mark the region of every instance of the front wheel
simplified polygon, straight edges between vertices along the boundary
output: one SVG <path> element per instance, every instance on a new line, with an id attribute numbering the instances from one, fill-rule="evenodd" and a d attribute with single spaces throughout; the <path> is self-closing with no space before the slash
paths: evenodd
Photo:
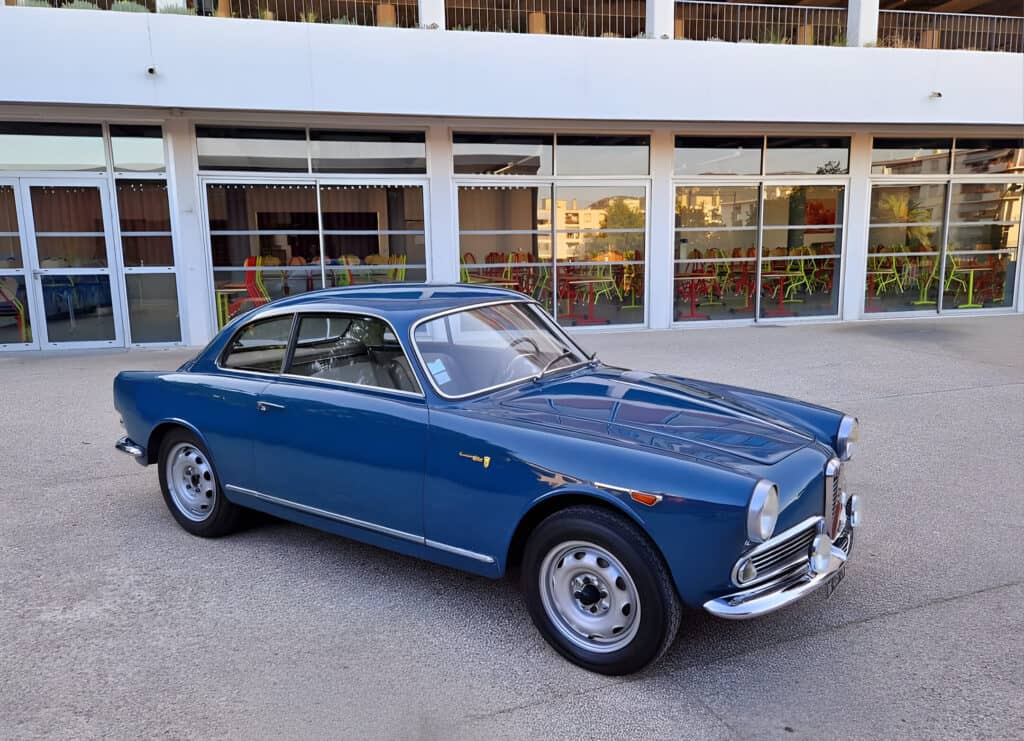
<path id="1" fill-rule="evenodd" d="M 180 526 L 191 534 L 203 537 L 218 537 L 237 530 L 241 509 L 224 497 L 212 462 L 200 441 L 191 432 L 181 429 L 168 433 L 161 442 L 158 463 L 160 484 L 166 505 Z"/>
<path id="2" fill-rule="evenodd" d="M 531 617 L 545 639 L 567 659 L 589 670 L 608 675 L 620 675 L 638 671 L 661 656 L 674 640 L 680 620 L 680 605 L 667 567 L 645 534 L 627 518 L 597 507 L 581 506 L 564 509 L 545 519 L 531 534 L 523 557 L 522 584 Z"/>

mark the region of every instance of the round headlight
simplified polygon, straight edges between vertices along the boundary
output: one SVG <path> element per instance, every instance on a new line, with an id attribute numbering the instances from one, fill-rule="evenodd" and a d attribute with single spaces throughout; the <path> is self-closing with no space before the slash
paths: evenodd
<path id="1" fill-rule="evenodd" d="M 839 426 L 836 438 L 836 451 L 842 461 L 850 461 L 853 455 L 855 444 L 859 440 L 858 424 L 858 420 L 851 416 L 847 415 L 842 418 Z"/>
<path id="2" fill-rule="evenodd" d="M 773 534 L 777 520 L 779 509 L 778 489 L 774 484 L 766 480 L 760 480 L 755 486 L 748 506 L 747 527 L 748 538 L 752 541 L 759 543 L 768 540 Z"/>
<path id="3" fill-rule="evenodd" d="M 810 568 L 813 573 L 821 573 L 827 571 L 831 561 L 832 540 L 825 534 L 819 534 L 813 540 L 810 553 Z"/>

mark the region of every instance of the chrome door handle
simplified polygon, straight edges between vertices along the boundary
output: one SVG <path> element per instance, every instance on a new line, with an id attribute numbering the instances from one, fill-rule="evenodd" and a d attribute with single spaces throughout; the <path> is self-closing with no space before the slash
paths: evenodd
<path id="1" fill-rule="evenodd" d="M 262 412 L 266 412 L 272 409 L 277 409 L 282 410 L 286 408 L 282 405 L 264 401 L 258 401 L 257 404 L 258 411 Z"/>

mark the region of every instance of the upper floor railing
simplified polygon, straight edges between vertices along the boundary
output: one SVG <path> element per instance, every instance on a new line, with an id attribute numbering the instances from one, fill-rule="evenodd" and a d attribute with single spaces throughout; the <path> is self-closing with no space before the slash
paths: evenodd
<path id="1" fill-rule="evenodd" d="M 957 49 L 1024 53 L 1024 17 L 914 11 L 867 10 L 862 5 L 857 16 L 845 8 L 699 0 L 453 0 L 0 0 L 0 3 L 42 7 L 161 13 L 349 25 L 445 28 L 449 30 L 628 38 L 674 38 L 687 40 L 830 46 L 869 45 L 930 49 Z M 648 15 L 648 4 L 657 9 L 660 2 L 673 7 L 674 15 L 664 5 Z"/>
<path id="2" fill-rule="evenodd" d="M 714 2 L 702 0 L 682 0 L 676 3 L 674 38 L 681 39 L 788 44 L 846 46 L 847 12 L 845 8 L 723 2 Z"/>
<path id="3" fill-rule="evenodd" d="M 601 37 L 639 38 L 646 34 L 646 0 L 445 0 L 446 29 L 455 30 L 524 33 Z"/>
<path id="4" fill-rule="evenodd" d="M 414 27 L 419 26 L 419 10 L 417 0 L 140 0 L 18 0 L 17 4 L 22 6 L 104 10 L 240 18 L 349 25 L 364 25 Z"/>
<path id="5" fill-rule="evenodd" d="M 930 49 L 951 49 L 1024 53 L 1024 17 L 982 15 L 978 14 L 880 10 L 879 15 L 878 46 Z"/>

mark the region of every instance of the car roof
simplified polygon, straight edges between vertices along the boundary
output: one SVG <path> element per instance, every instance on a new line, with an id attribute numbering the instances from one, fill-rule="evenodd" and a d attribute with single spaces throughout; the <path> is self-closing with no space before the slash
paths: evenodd
<path id="1" fill-rule="evenodd" d="M 454 284 L 393 283 L 377 285 L 365 285 L 317 290 L 277 300 L 246 315 L 250 318 L 284 309 L 299 309 L 305 311 L 319 311 L 372 312 L 404 324 L 411 323 L 420 318 L 443 312 L 494 301 L 515 300 L 530 300 L 526 295 L 510 290 L 476 285 Z"/>

